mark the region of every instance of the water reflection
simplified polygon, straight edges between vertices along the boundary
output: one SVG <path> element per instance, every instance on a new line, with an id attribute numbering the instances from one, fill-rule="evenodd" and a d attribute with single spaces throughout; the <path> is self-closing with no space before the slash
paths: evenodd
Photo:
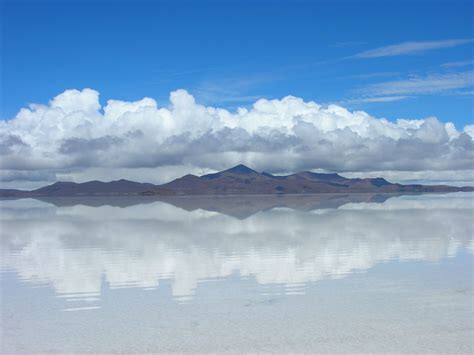
<path id="1" fill-rule="evenodd" d="M 179 300 L 191 300 L 200 283 L 236 276 L 240 278 L 254 278 L 262 286 L 262 292 L 272 292 L 272 287 L 287 294 L 303 294 L 307 283 L 321 280 L 342 278 L 354 272 L 363 272 L 381 262 L 416 260 L 434 262 L 454 255 L 463 249 L 473 252 L 473 195 L 467 192 L 447 195 L 396 196 L 384 195 L 275 197 L 205 198 L 175 198 L 164 201 L 138 200 L 135 205 L 126 199 L 105 200 L 87 199 L 76 205 L 69 200 L 38 201 L 34 200 L 1 201 L 1 273 L 13 272 L 30 286 L 48 286 L 53 288 L 58 296 L 71 303 L 64 310 L 97 309 L 100 304 L 101 290 L 105 282 L 111 288 L 131 288 L 156 289 L 162 282 L 171 283 L 172 295 Z"/>

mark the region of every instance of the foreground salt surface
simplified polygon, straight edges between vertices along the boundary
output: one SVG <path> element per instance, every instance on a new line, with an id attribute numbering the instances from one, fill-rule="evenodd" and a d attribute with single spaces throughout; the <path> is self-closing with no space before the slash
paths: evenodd
<path id="1" fill-rule="evenodd" d="M 30 352 L 159 352 L 163 351 L 220 352 L 266 351 L 353 352 L 473 352 L 473 235 L 474 195 L 467 193 L 392 197 L 379 202 L 347 202 L 330 207 L 308 208 L 307 196 L 302 209 L 281 207 L 253 211 L 249 214 L 236 213 L 235 201 L 206 202 L 188 211 L 165 202 L 154 201 L 123 207 L 114 207 L 95 203 L 66 206 L 33 200 L 1 201 L 1 347 L 3 353 Z"/>

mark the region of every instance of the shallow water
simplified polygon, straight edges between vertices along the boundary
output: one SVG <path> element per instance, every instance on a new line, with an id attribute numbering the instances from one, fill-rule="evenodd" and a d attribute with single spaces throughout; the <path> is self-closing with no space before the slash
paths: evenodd
<path id="1" fill-rule="evenodd" d="M 440 195 L 399 196 L 385 195 L 349 195 L 230 197 L 186 197 L 157 200 L 145 198 L 97 198 L 34 200 L 30 199 L 0 201 L 1 291 L 1 353 L 34 352 L 242 352 L 246 351 L 299 352 L 473 352 L 474 324 L 473 296 L 474 196 L 471 192 Z"/>

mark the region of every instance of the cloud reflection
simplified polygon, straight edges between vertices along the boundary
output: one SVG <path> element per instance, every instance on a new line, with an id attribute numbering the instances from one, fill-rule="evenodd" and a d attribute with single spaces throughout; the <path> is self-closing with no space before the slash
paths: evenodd
<path id="1" fill-rule="evenodd" d="M 60 207 L 34 200 L 1 201 L 1 271 L 14 271 L 20 279 L 31 285 L 47 285 L 53 288 L 58 296 L 71 301 L 78 300 L 96 302 L 100 295 L 104 280 L 112 288 L 135 287 L 154 290 L 164 280 L 171 283 L 173 297 L 187 299 L 193 296 L 200 282 L 237 275 L 241 278 L 254 278 L 260 285 L 282 285 L 288 294 L 304 292 L 304 284 L 321 280 L 342 278 L 352 273 L 365 271 L 381 262 L 393 260 L 418 260 L 434 262 L 454 255 L 462 248 L 472 252 L 472 237 L 474 229 L 471 219 L 473 212 L 472 194 L 455 194 L 394 197 L 381 203 L 350 203 L 334 208 L 306 210 L 302 211 L 281 207 L 258 212 L 243 220 L 213 211 L 198 209 L 188 211 L 164 202 L 158 201 L 126 207 L 103 206 L 95 207 L 80 205 Z"/>

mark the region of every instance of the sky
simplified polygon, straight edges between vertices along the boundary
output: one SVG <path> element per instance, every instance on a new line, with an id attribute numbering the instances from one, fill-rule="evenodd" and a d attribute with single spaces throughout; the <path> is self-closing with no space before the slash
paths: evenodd
<path id="1" fill-rule="evenodd" d="M 60 180 L 84 181 L 94 179 L 128 178 L 141 181 L 162 182 L 188 172 L 205 173 L 244 163 L 254 168 L 278 173 L 301 169 L 338 172 L 353 176 L 380 175 L 396 181 L 448 181 L 458 184 L 473 181 L 473 166 L 474 6 L 472 1 L 166 1 L 83 1 L 1 0 L 0 180 L 5 187 L 30 187 Z"/>

